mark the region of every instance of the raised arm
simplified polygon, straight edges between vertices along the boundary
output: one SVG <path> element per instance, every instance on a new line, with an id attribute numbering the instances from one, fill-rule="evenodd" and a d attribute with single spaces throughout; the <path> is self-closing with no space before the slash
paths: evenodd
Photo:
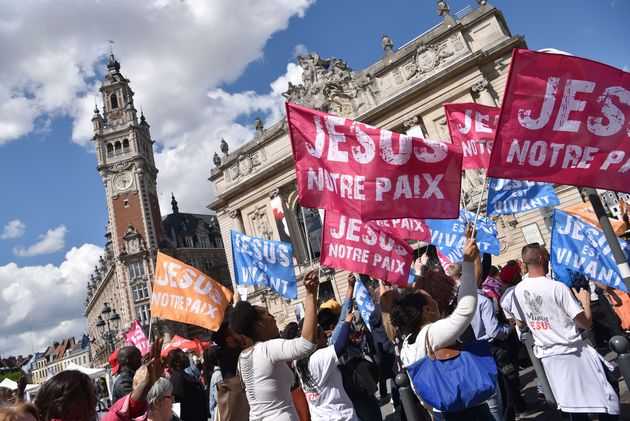
<path id="1" fill-rule="evenodd" d="M 480 268 L 480 260 L 479 251 L 473 237 L 469 237 L 464 247 L 464 261 L 462 265 L 462 272 L 461 285 L 459 291 L 457 306 L 451 315 L 445 318 L 431 324 L 428 328 L 428 337 L 433 350 L 454 344 L 470 324 L 476 309 L 477 299 L 477 288 L 476 269 Z"/>
<path id="2" fill-rule="evenodd" d="M 292 340 L 276 339 L 270 340 L 263 343 L 268 357 L 272 362 L 294 361 L 304 358 L 316 349 L 317 322 L 316 309 L 319 280 L 317 271 L 311 271 L 304 276 L 304 285 L 306 290 L 306 294 L 303 301 L 304 302 L 305 312 L 301 337 Z"/>
<path id="3" fill-rule="evenodd" d="M 338 340 L 344 325 L 344 323 L 347 323 L 352 320 L 346 320 L 350 311 L 352 307 L 353 299 L 354 285 L 355 287 L 356 280 L 353 274 L 349 272 L 348 277 L 348 286 L 346 292 L 346 296 L 342 304 L 339 319 L 331 335 L 330 339 L 329 344 L 336 344 Z M 349 332 L 349 325 L 347 328 Z"/>
<path id="4" fill-rule="evenodd" d="M 306 293 L 304 300 L 305 313 L 301 337 L 315 345 L 317 333 L 317 316 L 316 312 L 319 281 L 318 271 L 312 270 L 305 275 L 304 282 Z"/>

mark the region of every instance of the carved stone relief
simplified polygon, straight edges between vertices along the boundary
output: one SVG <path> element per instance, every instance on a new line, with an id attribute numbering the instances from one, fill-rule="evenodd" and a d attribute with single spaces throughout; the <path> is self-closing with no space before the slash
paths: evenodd
<path id="1" fill-rule="evenodd" d="M 263 149 L 259 149 L 251 153 L 239 155 L 236 161 L 227 169 L 228 181 L 231 182 L 235 182 L 239 181 L 260 169 L 262 163 L 266 161 L 266 156 Z"/>
<path id="2" fill-rule="evenodd" d="M 460 34 L 456 34 L 439 43 L 433 43 L 428 45 L 422 44 L 417 48 L 415 55 L 411 61 L 402 67 L 406 75 L 407 80 L 414 78 L 420 78 L 425 75 L 437 70 L 452 61 L 466 50 L 466 46 L 463 40 L 461 39 Z"/>
<path id="3" fill-rule="evenodd" d="M 269 240 L 273 239 L 273 232 L 270 225 L 266 205 L 257 209 L 249 215 L 251 223 L 254 229 L 256 236 Z"/>
<path id="4" fill-rule="evenodd" d="M 303 70 L 301 84 L 297 85 L 289 83 L 288 90 L 283 94 L 288 101 L 335 114 L 348 116 L 376 103 L 379 92 L 378 84 L 373 75 L 364 72 L 356 73 L 341 59 L 335 58 L 324 59 L 314 52 L 298 57 L 298 63 Z"/>

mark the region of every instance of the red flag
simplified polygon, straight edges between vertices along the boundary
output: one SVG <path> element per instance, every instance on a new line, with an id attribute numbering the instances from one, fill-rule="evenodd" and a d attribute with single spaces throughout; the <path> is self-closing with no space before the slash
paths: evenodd
<path id="1" fill-rule="evenodd" d="M 513 56 L 488 173 L 492 177 L 542 181 L 630 192 L 630 73 L 593 61 L 577 57 L 515 49 Z"/>
<path id="2" fill-rule="evenodd" d="M 366 222 L 330 211 L 326 211 L 324 225 L 324 233 L 322 239 L 322 265 L 335 268 L 345 269 L 356 273 L 365 274 L 375 278 L 406 287 L 408 283 L 409 270 L 413 259 L 413 251 L 405 241 L 394 236 L 382 229 L 373 221 Z"/>
<path id="3" fill-rule="evenodd" d="M 175 335 L 169 343 L 164 345 L 160 355 L 163 357 L 167 357 L 170 352 L 174 349 L 180 349 L 186 352 L 193 352 L 199 355 L 203 354 L 203 350 L 208 348 L 211 344 L 207 341 L 202 341 L 198 339 L 192 339 L 192 340 L 176 335 Z"/>
<path id="4" fill-rule="evenodd" d="M 400 218 L 402 219 L 379 220 L 374 221 L 380 229 L 389 233 L 394 237 L 406 240 L 415 240 L 429 243 L 431 240 L 431 234 L 430 229 L 423 220 L 411 218 Z"/>
<path id="5" fill-rule="evenodd" d="M 448 104 L 444 105 L 446 115 L 451 139 L 453 143 L 461 146 L 463 157 L 462 169 L 487 169 L 489 165 L 490 156 L 496 132 L 497 121 L 500 113 L 500 108 L 487 106 L 474 103 L 464 103 L 460 104 Z"/>
<path id="6" fill-rule="evenodd" d="M 456 145 L 414 137 L 381 129 L 340 117 L 327 114 L 296 105 L 287 103 L 286 107 L 293 150 L 300 203 L 304 207 L 330 210 L 363 220 L 385 219 L 409 217 L 414 218 L 457 218 L 459 214 L 459 200 L 461 180 L 461 152 Z"/>
<path id="7" fill-rule="evenodd" d="M 144 356 L 150 352 L 150 344 L 137 320 L 133 322 L 133 323 L 126 335 L 125 338 L 127 342 L 132 344 L 137 347 L 140 351 L 142 356 Z"/>

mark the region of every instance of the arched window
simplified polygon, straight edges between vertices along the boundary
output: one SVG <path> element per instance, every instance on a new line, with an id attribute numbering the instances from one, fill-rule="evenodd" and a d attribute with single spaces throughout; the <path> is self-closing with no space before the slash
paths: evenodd
<path id="1" fill-rule="evenodd" d="M 123 149 L 123 153 L 125 153 L 129 152 L 129 143 L 128 139 L 124 139 L 122 145 Z"/>
<path id="2" fill-rule="evenodd" d="M 112 157 L 114 152 L 114 149 L 112 144 L 110 143 L 108 143 L 106 147 L 107 149 L 107 157 Z"/>
<path id="3" fill-rule="evenodd" d="M 115 155 L 118 155 L 122 153 L 121 146 L 121 145 L 120 141 L 116 141 L 114 145 L 114 149 Z"/>
<path id="4" fill-rule="evenodd" d="M 118 102 L 116 93 L 112 93 L 110 96 L 110 99 L 111 109 L 115 109 L 118 108 Z"/>

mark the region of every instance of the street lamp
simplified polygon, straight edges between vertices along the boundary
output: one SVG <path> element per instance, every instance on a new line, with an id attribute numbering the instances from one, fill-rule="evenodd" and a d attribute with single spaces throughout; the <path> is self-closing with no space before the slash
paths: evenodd
<path id="1" fill-rule="evenodd" d="M 108 349 L 108 354 L 114 351 L 115 346 L 115 342 L 114 340 L 118 331 L 120 321 L 120 317 L 116 310 L 111 308 L 107 302 L 105 302 L 101 313 L 98 317 L 96 324 L 97 331 L 106 344 Z"/>

